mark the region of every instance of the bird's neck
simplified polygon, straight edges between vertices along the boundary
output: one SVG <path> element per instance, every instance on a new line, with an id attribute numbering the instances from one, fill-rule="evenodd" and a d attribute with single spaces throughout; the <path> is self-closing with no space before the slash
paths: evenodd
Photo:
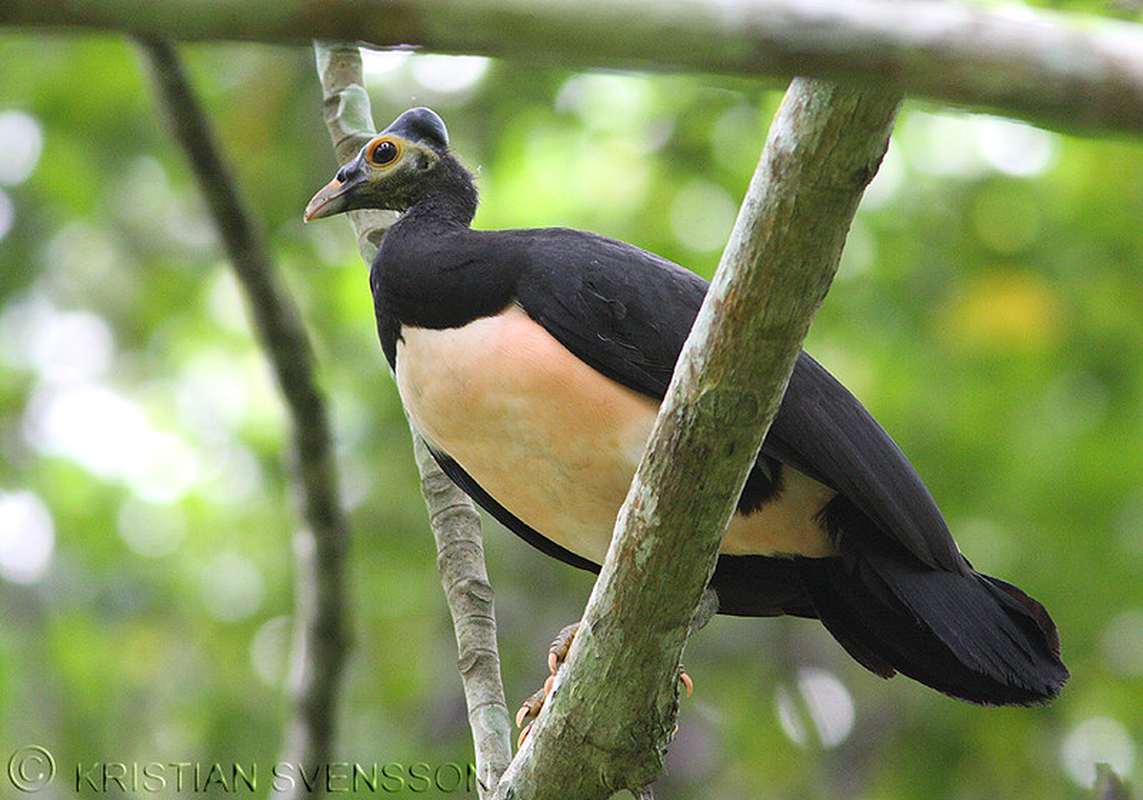
<path id="1" fill-rule="evenodd" d="M 415 202 L 403 215 L 402 221 L 424 227 L 469 227 L 474 217 L 478 203 L 478 194 L 472 174 L 451 155 L 445 155 L 441 162 L 442 176 L 434 188 Z"/>
<path id="2" fill-rule="evenodd" d="M 511 250 L 496 246 L 500 238 L 499 233 L 474 231 L 469 227 L 476 209 L 477 194 L 470 175 L 457 162 L 437 188 L 421 197 L 388 231 L 372 267 L 371 282 L 382 345 L 392 365 L 394 361 L 396 342 L 404 325 L 436 329 L 462 327 L 473 320 L 503 311 L 514 300 L 520 263 Z"/>

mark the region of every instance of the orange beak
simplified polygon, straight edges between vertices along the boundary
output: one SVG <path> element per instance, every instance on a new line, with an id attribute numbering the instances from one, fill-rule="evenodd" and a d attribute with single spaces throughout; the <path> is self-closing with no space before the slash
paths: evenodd
<path id="1" fill-rule="evenodd" d="M 331 216 L 346 210 L 345 196 L 350 187 L 354 185 L 352 181 L 343 183 L 336 177 L 314 195 L 307 206 L 304 213 L 304 221 L 308 222 L 319 218 Z"/>

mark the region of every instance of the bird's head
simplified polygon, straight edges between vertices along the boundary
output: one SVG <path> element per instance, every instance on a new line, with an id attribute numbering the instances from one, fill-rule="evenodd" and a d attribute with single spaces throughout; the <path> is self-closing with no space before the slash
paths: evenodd
<path id="1" fill-rule="evenodd" d="M 367 143 L 354 159 L 339 169 L 334 178 L 310 200 L 303 218 L 308 221 L 362 208 L 405 211 L 443 182 L 448 160 L 448 134 L 442 119 L 429 108 L 417 107 L 404 112 L 393 123 Z"/>

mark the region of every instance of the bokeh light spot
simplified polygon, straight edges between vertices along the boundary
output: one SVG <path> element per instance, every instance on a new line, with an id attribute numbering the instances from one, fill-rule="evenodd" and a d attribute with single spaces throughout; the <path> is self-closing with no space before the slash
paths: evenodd
<path id="1" fill-rule="evenodd" d="M 915 111 L 903 119 L 901 140 L 912 167 L 921 173 L 943 177 L 974 177 L 983 172 L 985 166 L 975 146 L 971 117 L 961 114 L 933 114 Z"/>
<path id="2" fill-rule="evenodd" d="M 0 185 L 14 186 L 21 183 L 30 177 L 39 161 L 43 146 L 43 133 L 39 122 L 29 114 L 18 110 L 7 110 L 0 113 Z"/>
<path id="3" fill-rule="evenodd" d="M 727 171 L 738 172 L 752 170 L 758 158 L 760 142 L 765 140 L 765 128 L 760 122 L 758 111 L 751 105 L 743 103 L 731 107 L 720 114 L 716 120 L 710 146 L 711 157 Z"/>
<path id="4" fill-rule="evenodd" d="M 877 173 L 867 187 L 861 199 L 861 208 L 871 210 L 888 206 L 898 199 L 898 195 L 905 183 L 907 168 L 899 145 L 895 143 L 896 139 L 891 139 Z"/>
<path id="5" fill-rule="evenodd" d="M 777 716 L 783 730 L 791 740 L 802 746 L 808 746 L 811 729 L 816 735 L 817 741 L 826 748 L 836 747 L 846 740 L 851 733 L 855 722 L 855 708 L 851 695 L 844 685 L 832 672 L 819 668 L 809 667 L 798 670 L 796 684 L 797 694 L 786 686 L 779 686 L 775 698 Z"/>
<path id="6" fill-rule="evenodd" d="M 288 616 L 280 616 L 269 619 L 261 625 L 252 638 L 250 648 L 250 660 L 252 669 L 258 678 L 266 685 L 274 688 L 281 687 L 286 677 L 291 640 L 292 619 Z"/>
<path id="7" fill-rule="evenodd" d="M 413 54 L 407 50 L 375 50 L 361 47 L 362 68 L 365 78 L 370 79 L 381 78 L 391 74 L 403 66 Z"/>
<path id="8" fill-rule="evenodd" d="M 776 712 L 780 726 L 787 737 L 800 746 L 806 746 L 808 741 L 806 727 L 799 709 L 797 699 L 793 692 L 785 685 L 780 685 L 777 689 L 775 697 Z"/>
<path id="9" fill-rule="evenodd" d="M 1064 312 L 1055 290 L 1043 277 L 1035 273 L 1013 272 L 997 272 L 964 283 L 963 288 L 949 299 L 937 313 L 936 320 L 940 328 L 940 338 L 963 350 L 980 352 L 1039 351 L 1051 349 L 1064 334 Z"/>
<path id="10" fill-rule="evenodd" d="M 34 394 L 25 414 L 25 435 L 30 444 L 41 452 L 69 457 L 100 477 L 119 477 L 129 470 L 132 462 L 140 453 L 149 434 L 149 427 L 141 409 L 132 401 L 101 385 L 84 385 L 79 387 L 60 389 L 42 389 Z"/>
<path id="11" fill-rule="evenodd" d="M 676 239 L 687 248 L 699 252 L 710 252 L 722 249 L 726 243 L 737 216 L 737 206 L 725 189 L 711 182 L 696 179 L 685 185 L 678 193 L 671 204 L 669 215 L 671 230 Z"/>
<path id="12" fill-rule="evenodd" d="M 43 293 L 34 292 L 7 305 L 0 316 L 0 357 L 13 366 L 34 370 L 40 379 L 48 383 L 61 385 L 82 383 L 103 376 L 111 365 L 114 354 L 113 334 L 105 321 L 97 315 L 86 311 L 59 311 Z"/>
<path id="13" fill-rule="evenodd" d="M 1061 745 L 1061 757 L 1064 768 L 1070 779 L 1078 785 L 1089 788 L 1094 785 L 1096 777 L 1096 764 L 1107 762 L 1118 775 L 1129 775 L 1134 767 L 1136 757 L 1135 744 L 1125 727 L 1117 720 L 1106 717 L 1092 717 L 1075 726 L 1066 736 Z"/>
<path id="14" fill-rule="evenodd" d="M 243 370 L 247 365 L 220 350 L 205 350 L 191 357 L 180 372 L 175 387 L 175 406 L 180 422 L 208 445 L 229 444 L 249 412 L 249 396 L 246 383 L 248 379 Z"/>
<path id="15" fill-rule="evenodd" d="M 37 495 L 28 491 L 0 493 L 0 577 L 14 583 L 27 584 L 35 583 L 43 577 L 50 565 L 55 543 L 55 530 L 50 512 Z"/>
<path id="16" fill-rule="evenodd" d="M 555 104 L 557 111 L 574 113 L 582 123 L 593 130 L 621 131 L 628 130 L 649 117 L 653 106 L 653 93 L 649 80 L 643 76 L 628 74 L 585 73 L 572 76 L 561 88 L 556 98 Z"/>
<path id="17" fill-rule="evenodd" d="M 208 610 L 215 618 L 225 622 L 237 622 L 248 618 L 258 610 L 264 597 L 263 579 L 255 564 L 244 556 L 233 552 L 224 552 L 217 555 L 203 571 L 201 585 L 204 602 Z"/>
<path id="18" fill-rule="evenodd" d="M 155 503 L 169 503 L 180 499 L 193 489 L 199 478 L 200 471 L 196 452 L 181 436 L 168 431 L 150 430 L 141 444 L 139 457 L 131 462 L 126 472 L 127 481 L 132 491 L 142 499 Z"/>
<path id="19" fill-rule="evenodd" d="M 59 384 L 74 384 L 102 377 L 110 367 L 114 353 L 113 335 L 110 328 L 102 318 L 92 313 L 80 311 L 54 314 L 37 333 L 28 352 L 34 367 L 42 380 Z"/>
<path id="20" fill-rule="evenodd" d="M 423 88 L 439 96 L 461 95 L 476 87 L 487 71 L 491 60 L 482 56 L 430 54 L 415 55 L 409 62 L 410 75 Z"/>
<path id="21" fill-rule="evenodd" d="M 246 308 L 243 300 L 242 291 L 232 270 L 226 268 L 220 264 L 215 276 L 209 286 L 207 297 L 207 308 L 212 318 L 227 330 L 247 336 L 252 336 Z"/>
<path id="22" fill-rule="evenodd" d="M 176 551 L 187 532 L 186 519 L 177 505 L 152 503 L 130 495 L 123 504 L 118 515 L 118 530 L 121 537 L 131 550 L 139 555 L 150 558 L 166 556 Z"/>
<path id="23" fill-rule="evenodd" d="M 1055 162 L 1058 149 L 1057 136 L 1023 122 L 978 114 L 972 121 L 978 147 L 985 160 L 998 171 L 1012 176 L 1025 177 L 1038 175 L 1049 169 Z"/>
<path id="24" fill-rule="evenodd" d="M 171 502 L 181 498 L 197 484 L 200 473 L 197 452 L 177 434 L 154 428 L 141 408 L 133 401 L 100 384 L 85 384 L 75 387 L 42 389 L 36 392 L 25 413 L 24 428 L 26 440 L 40 452 L 68 457 L 101 478 L 124 480 L 132 491 L 141 498 L 156 503 Z"/>
<path id="25" fill-rule="evenodd" d="M 39 259 L 52 276 L 59 276 L 67 285 L 84 287 L 103 284 L 111 274 L 123 269 L 123 265 L 131 261 L 115 231 L 82 220 L 69 223 L 52 236 L 41 249 Z"/>
<path id="26" fill-rule="evenodd" d="M 15 209 L 12 201 L 8 194 L 0 190 L 0 241 L 4 238 L 11 229 L 14 223 L 15 217 Z"/>

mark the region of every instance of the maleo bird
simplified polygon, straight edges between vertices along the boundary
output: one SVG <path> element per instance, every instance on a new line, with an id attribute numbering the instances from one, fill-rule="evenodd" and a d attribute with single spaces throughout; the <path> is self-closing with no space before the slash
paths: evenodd
<path id="1" fill-rule="evenodd" d="M 487 512 L 534 547 L 573 566 L 597 572 L 676 361 L 708 288 L 706 281 L 674 263 L 630 244 L 583 231 L 560 228 L 490 231 L 471 230 L 478 199 L 473 177 L 450 151 L 445 123 L 429 108 L 413 108 L 397 118 L 315 195 L 304 213 L 307 221 L 365 207 L 403 212 L 385 236 L 369 272 L 379 336 L 404 404 L 443 470 Z M 986 705 L 1033 704 L 1054 698 L 1067 678 L 1055 626 L 1043 606 L 1009 583 L 974 571 L 961 554 L 928 490 L 899 448 L 852 394 L 803 351 L 726 533 L 712 582 L 720 613 L 755 616 L 788 614 L 819 619 L 851 656 L 881 677 L 902 673 L 955 698 Z"/>

